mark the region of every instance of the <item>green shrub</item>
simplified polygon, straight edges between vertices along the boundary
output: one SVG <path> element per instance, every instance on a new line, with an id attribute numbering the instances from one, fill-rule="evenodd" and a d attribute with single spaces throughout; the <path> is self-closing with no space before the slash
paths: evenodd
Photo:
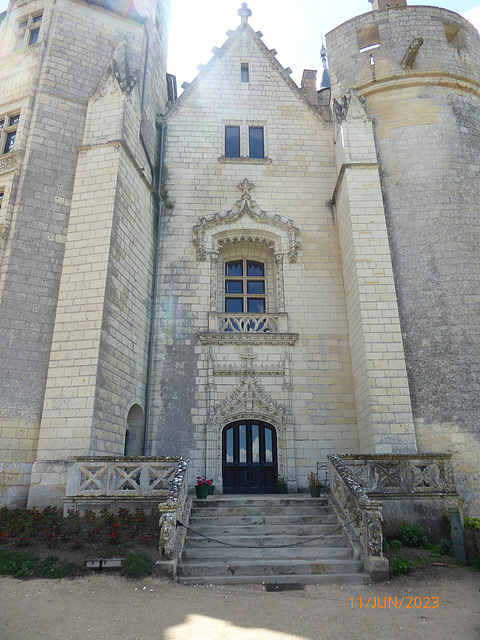
<path id="1" fill-rule="evenodd" d="M 142 552 L 129 551 L 125 558 L 123 570 L 125 575 L 132 577 L 138 577 L 152 573 L 152 568 L 150 563 Z"/>
<path id="2" fill-rule="evenodd" d="M 402 543 L 400 540 L 394 539 L 389 542 L 389 548 L 394 550 L 398 550 L 402 548 Z"/>
<path id="3" fill-rule="evenodd" d="M 465 529 L 472 529 L 480 531 L 480 518 L 465 516 L 464 519 L 464 523 Z"/>
<path id="4" fill-rule="evenodd" d="M 439 555 L 448 556 L 446 555 L 451 555 L 452 549 L 452 545 L 451 541 L 446 539 L 442 539 L 439 544 L 434 547 L 434 551 L 436 551 Z"/>
<path id="5" fill-rule="evenodd" d="M 12 575 L 17 578 L 36 577 L 61 578 L 65 577 L 71 573 L 71 566 L 64 562 L 57 567 L 58 557 L 51 555 L 47 556 L 43 561 L 39 561 L 38 556 L 22 551 L 18 551 L 6 552 L 0 549 L 0 575 Z"/>
<path id="6" fill-rule="evenodd" d="M 473 559 L 470 568 L 473 571 L 480 571 L 480 554 L 477 554 Z"/>
<path id="7" fill-rule="evenodd" d="M 394 572 L 401 574 L 405 574 L 415 569 L 415 563 L 410 560 L 410 559 L 402 557 L 397 557 L 393 559 L 391 567 Z"/>
<path id="8" fill-rule="evenodd" d="M 0 575 L 12 575 L 18 578 L 25 577 L 33 571 L 38 561 L 38 556 L 33 555 L 22 551 L 17 551 L 7 552 L 0 549 Z"/>
<path id="9" fill-rule="evenodd" d="M 49 555 L 40 563 L 39 563 L 35 569 L 35 575 L 44 577 L 53 578 L 62 578 L 70 575 L 71 571 L 71 566 L 64 562 L 60 566 L 56 566 L 58 561 L 58 557 L 53 555 Z"/>
<path id="10" fill-rule="evenodd" d="M 404 545 L 409 547 L 424 548 L 428 547 L 428 541 L 424 529 L 420 526 L 414 523 L 410 525 L 403 525 L 400 529 L 400 537 Z"/>

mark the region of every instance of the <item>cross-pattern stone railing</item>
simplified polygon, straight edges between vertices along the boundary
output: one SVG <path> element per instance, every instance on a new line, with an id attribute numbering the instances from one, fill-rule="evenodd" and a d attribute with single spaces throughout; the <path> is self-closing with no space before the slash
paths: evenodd
<path id="1" fill-rule="evenodd" d="M 209 332 L 234 332 L 247 333 L 251 332 L 270 333 L 287 333 L 287 313 L 263 314 L 253 314 L 249 313 L 241 314 L 232 314 L 211 312 L 209 315 Z"/>
<path id="2" fill-rule="evenodd" d="M 187 497 L 188 487 L 187 471 L 189 459 L 185 457 L 157 457 L 153 458 L 107 457 L 84 457 L 71 459 L 67 476 L 66 499 L 120 499 L 125 500 L 158 499 L 160 516 L 160 552 L 170 559 L 175 557 L 177 538 L 176 521 L 182 519 Z"/>
<path id="3" fill-rule="evenodd" d="M 107 456 L 97 457 L 91 457 L 71 458 L 67 476 L 66 497 L 116 497 L 120 498 L 139 497 L 157 497 L 161 499 L 167 499 L 174 480 L 179 458 L 160 457 L 156 458 L 137 457 L 111 457 Z"/>
<path id="4" fill-rule="evenodd" d="M 376 454 L 354 455 L 345 454 L 337 457 L 349 472 L 356 483 L 365 490 L 370 498 L 376 498 L 402 496 L 456 495 L 456 490 L 453 469 L 451 459 L 453 454 Z"/>
<path id="5" fill-rule="evenodd" d="M 330 489 L 337 503 L 343 518 L 354 529 L 362 550 L 365 570 L 376 578 L 388 575 L 388 560 L 383 557 L 382 544 L 382 525 L 381 502 L 370 499 L 365 489 L 356 482 L 352 473 L 343 462 L 341 456 L 332 455 L 328 456 L 330 464 Z"/>

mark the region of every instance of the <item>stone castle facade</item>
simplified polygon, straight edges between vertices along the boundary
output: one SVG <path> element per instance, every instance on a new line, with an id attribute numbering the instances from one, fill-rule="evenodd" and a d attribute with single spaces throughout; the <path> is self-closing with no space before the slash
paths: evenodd
<path id="1" fill-rule="evenodd" d="M 39 506 L 62 502 L 69 458 L 84 456 L 190 456 L 191 478 L 207 475 L 224 492 L 271 491 L 276 473 L 286 478 L 290 491 L 305 489 L 308 474 L 331 454 L 393 454 L 452 453 L 457 487 L 469 511 L 479 510 L 480 404 L 479 265 L 480 35 L 466 20 L 447 10 L 374 1 L 372 11 L 346 22 L 327 35 L 330 79 L 325 67 L 318 90 L 315 70 L 305 70 L 300 89 L 250 25 L 250 10 L 243 3 L 238 27 L 177 100 L 174 79 L 165 72 L 169 3 L 158 0 L 147 16 L 110 1 L 29 0 L 13 2 L 0 23 L 1 219 L 0 321 L 1 325 L 0 482 L 3 504 Z"/>

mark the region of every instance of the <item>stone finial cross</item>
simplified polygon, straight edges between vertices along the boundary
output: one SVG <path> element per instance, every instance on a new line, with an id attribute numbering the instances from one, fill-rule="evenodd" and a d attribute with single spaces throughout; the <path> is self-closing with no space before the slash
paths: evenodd
<path id="1" fill-rule="evenodd" d="M 253 183 L 249 182 L 247 178 L 243 178 L 245 179 L 236 186 L 242 191 L 242 197 L 241 195 L 242 200 L 250 200 L 251 197 L 249 191 L 254 187 Z"/>
<path id="2" fill-rule="evenodd" d="M 241 18 L 241 22 L 248 22 L 248 18 L 252 15 L 252 12 L 248 7 L 246 2 L 243 2 L 240 9 L 237 12 L 237 16 L 238 14 Z"/>

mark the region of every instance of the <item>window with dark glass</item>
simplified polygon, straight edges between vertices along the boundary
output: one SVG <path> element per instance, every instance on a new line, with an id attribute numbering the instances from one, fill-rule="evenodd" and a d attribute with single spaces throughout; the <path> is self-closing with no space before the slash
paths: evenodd
<path id="1" fill-rule="evenodd" d="M 14 115 L 7 115 L 0 118 L 0 153 L 3 154 L 9 153 L 13 151 L 20 115 L 16 114 Z"/>
<path id="2" fill-rule="evenodd" d="M 4 196 L 4 190 L 2 189 L 0 189 L 0 210 L 1 210 L 3 202 Z"/>
<path id="3" fill-rule="evenodd" d="M 225 157 L 240 157 L 240 126 L 225 126 Z"/>
<path id="4" fill-rule="evenodd" d="M 4 151 L 4 153 L 8 153 L 12 151 L 14 146 L 16 131 L 12 131 L 14 132 L 9 132 L 6 137 L 6 141 Z"/>
<path id="5" fill-rule="evenodd" d="M 30 34 L 28 42 L 28 46 L 30 46 L 34 44 L 38 41 L 38 39 L 40 28 L 38 28 L 30 30 Z"/>
<path id="6" fill-rule="evenodd" d="M 40 31 L 40 25 L 43 15 L 42 13 L 36 13 L 20 19 L 17 24 L 17 28 L 15 50 L 17 50 L 36 44 L 38 40 Z"/>
<path id="7" fill-rule="evenodd" d="M 249 127 L 249 156 L 252 158 L 264 158 L 264 132 L 263 127 Z"/>
<path id="8" fill-rule="evenodd" d="M 244 83 L 248 83 L 249 81 L 249 64 L 247 63 L 241 63 L 241 82 Z"/>
<path id="9" fill-rule="evenodd" d="M 225 263 L 225 312 L 230 313 L 243 313 L 264 314 L 266 309 L 265 300 L 265 271 L 263 263 L 246 259 L 241 259 Z"/>

